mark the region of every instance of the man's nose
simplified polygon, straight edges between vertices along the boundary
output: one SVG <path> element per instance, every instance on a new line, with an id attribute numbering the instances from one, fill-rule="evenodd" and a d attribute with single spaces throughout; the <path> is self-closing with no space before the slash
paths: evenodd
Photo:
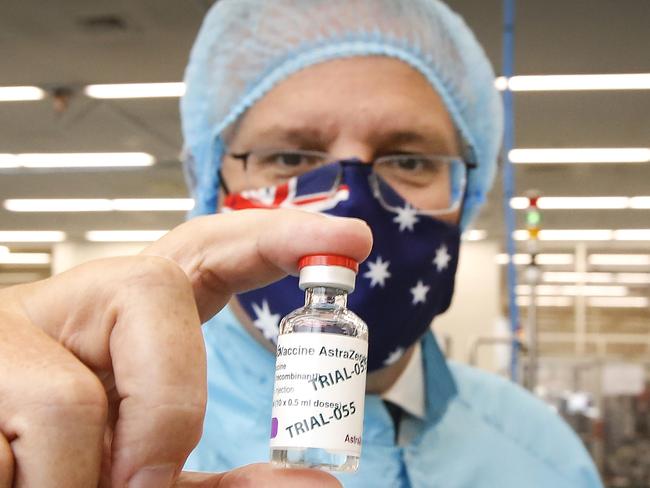
<path id="1" fill-rule="evenodd" d="M 349 140 L 340 142 L 336 141 L 333 145 L 331 145 L 328 151 L 332 160 L 359 159 L 360 160 L 367 163 L 371 162 L 374 158 L 374 148 L 367 144 L 361 141 L 353 141 Z"/>

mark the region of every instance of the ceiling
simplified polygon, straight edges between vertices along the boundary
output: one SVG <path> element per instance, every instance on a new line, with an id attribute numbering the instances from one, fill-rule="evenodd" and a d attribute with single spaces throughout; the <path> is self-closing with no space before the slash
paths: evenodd
<path id="1" fill-rule="evenodd" d="M 23 0 L 5 5 L 0 20 L 0 85 L 36 85 L 51 89 L 64 86 L 75 92 L 90 83 L 153 82 L 180 81 L 191 45 L 210 0 L 61 0 L 54 2 Z M 43 152 L 98 152 L 145 151 L 157 157 L 157 164 L 148 169 L 51 171 L 21 170 L 0 170 L 0 198 L 49 198 L 182 197 L 186 195 L 179 159 L 181 140 L 177 99 L 98 101 L 77 93 L 62 114 L 53 110 L 52 100 L 0 103 L 0 153 Z M 650 72 L 650 2 L 646 0 L 521 0 L 517 2 L 515 70 L 517 74 L 569 74 Z M 650 91 L 515 93 L 515 147 L 650 147 Z M 633 164 L 563 165 L 516 165 L 516 193 L 535 188 L 546 195 L 565 196 L 650 195 L 650 163 Z M 13 213 L 0 208 L 0 230 L 64 230 L 73 239 L 82 239 L 84 231 L 91 229 L 168 229 L 183 220 L 183 212 L 61 213 Z M 548 210 L 542 215 L 544 228 L 650 228 L 650 210 Z M 463 15 L 484 45 L 497 73 L 501 72 L 501 0 L 449 0 L 449 4 Z M 501 185 L 497 183 L 475 227 L 487 230 L 489 239 L 504 241 Z M 649 253 L 650 242 L 589 243 L 589 250 Z M 543 243 L 542 249 L 573 251 L 575 242 Z M 518 213 L 518 228 L 523 228 L 522 212 Z"/>

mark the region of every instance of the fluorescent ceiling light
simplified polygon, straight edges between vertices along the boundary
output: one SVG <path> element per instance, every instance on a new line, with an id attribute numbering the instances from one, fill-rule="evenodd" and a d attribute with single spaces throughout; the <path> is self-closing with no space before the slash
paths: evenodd
<path id="1" fill-rule="evenodd" d="M 184 95 L 185 91 L 185 84 L 182 82 L 166 82 L 162 83 L 141 83 L 119 84 L 100 84 L 87 86 L 84 91 L 86 95 L 92 98 L 107 99 L 153 98 L 168 97 L 180 97 Z"/>
<path id="2" fill-rule="evenodd" d="M 37 265 L 50 264 L 50 254 L 46 253 L 10 253 L 6 254 L 0 254 L 0 264 L 32 264 Z"/>
<path id="3" fill-rule="evenodd" d="M 484 230 L 479 230 L 473 229 L 463 232 L 462 236 L 462 240 L 467 241 L 477 241 L 484 240 L 488 233 Z"/>
<path id="4" fill-rule="evenodd" d="M 631 203 L 632 199 L 628 197 L 622 197 L 615 196 L 611 197 L 539 197 L 537 201 L 537 207 L 544 210 L 549 209 L 621 209 L 632 208 Z M 513 197 L 510 203 L 512 208 L 517 209 L 527 209 L 531 203 L 527 197 Z M 639 204 L 643 204 L 644 200 L 638 200 Z M 633 197 L 636 198 L 647 198 L 645 197 Z M 650 205 L 650 200 L 647 204 Z"/>
<path id="5" fill-rule="evenodd" d="M 112 210 L 110 200 L 104 199 L 9 199 L 4 201 L 3 205 L 6 210 L 16 212 L 73 212 L 108 211 Z"/>
<path id="6" fill-rule="evenodd" d="M 563 230 L 545 229 L 540 231 L 539 236 L 540 240 L 554 240 L 552 241 L 563 240 L 577 241 L 588 240 L 612 240 L 612 231 L 604 229 L 583 229 Z"/>
<path id="7" fill-rule="evenodd" d="M 614 275 L 611 273 L 598 273 L 594 272 L 590 273 L 566 272 L 542 272 L 542 281 L 549 283 L 575 283 L 579 281 L 582 281 L 586 283 L 614 283 Z"/>
<path id="8" fill-rule="evenodd" d="M 638 254 L 592 254 L 588 256 L 588 264 L 596 266 L 650 266 L 650 255 Z"/>
<path id="9" fill-rule="evenodd" d="M 538 296 L 535 301 L 536 305 L 540 307 L 567 307 L 573 305 L 573 300 L 571 297 L 561 296 Z M 517 305 L 521 307 L 525 307 L 529 306 L 531 302 L 531 298 L 528 296 L 517 296 L 516 301 Z"/>
<path id="10" fill-rule="evenodd" d="M 189 198 L 169 198 L 165 199 L 9 199 L 4 202 L 5 209 L 16 212 L 97 212 L 120 211 L 184 211 L 191 210 L 194 205 L 194 200 Z"/>
<path id="11" fill-rule="evenodd" d="M 16 157 L 14 154 L 0 154 L 0 169 L 15 168 L 20 167 Z"/>
<path id="12" fill-rule="evenodd" d="M 520 148 L 518 149 L 512 149 L 509 153 L 509 158 L 512 163 L 627 163 L 641 163 L 650 162 L 650 148 Z"/>
<path id="13" fill-rule="evenodd" d="M 0 102 L 13 101 L 30 101 L 43 99 L 46 95 L 45 91 L 40 88 L 33 86 L 9 86 L 5 87 L 0 87 Z"/>
<path id="14" fill-rule="evenodd" d="M 630 198 L 629 207 L 633 209 L 650 209 L 650 196 L 639 196 Z"/>
<path id="15" fill-rule="evenodd" d="M 9 252 L 9 248 L 5 246 L 0 245 L 0 255 L 4 254 L 8 254 Z"/>
<path id="16" fill-rule="evenodd" d="M 65 240 L 66 234 L 61 231 L 0 231 L 0 242 L 17 242 L 21 243 L 26 242 L 60 242 Z"/>
<path id="17" fill-rule="evenodd" d="M 526 209 L 529 207 L 529 199 L 526 197 L 512 197 L 510 201 L 510 204 L 511 208 L 519 210 Z"/>
<path id="18" fill-rule="evenodd" d="M 190 198 L 163 198 L 159 199 L 116 199 L 112 201 L 112 203 L 114 210 L 123 211 L 187 211 L 194 208 L 194 200 Z"/>
<path id="19" fill-rule="evenodd" d="M 94 242 L 151 242 L 158 239 L 169 231 L 163 230 L 132 230 L 106 231 L 95 230 L 86 232 L 85 236 L 86 240 Z"/>
<path id="20" fill-rule="evenodd" d="M 639 297 L 635 296 L 633 297 L 591 297 L 587 299 L 588 305 L 592 307 L 623 308 L 646 308 L 650 307 L 649 301 L 647 297 Z"/>
<path id="21" fill-rule="evenodd" d="M 575 75 L 524 75 L 514 76 L 510 78 L 500 77 L 495 80 L 495 85 L 500 91 L 508 88 L 512 91 L 562 91 L 585 90 L 645 90 L 650 89 L 650 73 L 633 73 L 631 74 L 597 74 Z"/>
<path id="22" fill-rule="evenodd" d="M 583 273 L 573 272 L 542 272 L 542 281 L 549 283 L 576 283 L 579 281 L 586 283 L 613 283 L 637 285 L 641 285 L 650 284 L 650 273 L 616 273 L 594 272 Z"/>
<path id="23" fill-rule="evenodd" d="M 147 153 L 139 152 L 123 152 L 121 153 L 26 153 L 11 155 L 5 155 L 0 160 L 0 168 L 4 162 L 13 167 L 36 168 L 76 168 L 87 167 L 91 168 L 102 167 L 135 167 L 152 166 L 155 162 L 153 156 Z"/>
<path id="24" fill-rule="evenodd" d="M 620 241 L 646 241 L 650 240 L 650 229 L 620 229 L 614 231 L 614 239 Z"/>
<path id="25" fill-rule="evenodd" d="M 621 241 L 646 241 L 650 240 L 650 229 L 619 229 L 615 230 L 605 229 L 541 229 L 538 234 L 538 240 L 543 241 L 608 241 L 612 240 Z M 513 239 L 520 241 L 524 241 L 529 240 L 529 232 L 525 229 L 520 229 L 513 232 Z"/>
<path id="26" fill-rule="evenodd" d="M 516 265 L 529 264 L 530 262 L 530 255 L 516 254 L 514 256 L 514 262 Z M 500 265 L 507 265 L 509 262 L 509 255 L 505 253 L 501 253 L 495 256 L 495 262 Z M 528 256 L 528 262 L 523 262 L 522 256 Z"/>
<path id="27" fill-rule="evenodd" d="M 616 273 L 615 278 L 616 282 L 620 283 L 631 284 L 650 284 L 650 273 Z"/>
<path id="28" fill-rule="evenodd" d="M 536 257 L 536 262 L 540 265 L 569 265 L 573 264 L 574 260 L 574 256 L 571 254 L 538 254 Z"/>
<path id="29" fill-rule="evenodd" d="M 495 88 L 500 91 L 505 91 L 508 87 L 508 78 L 504 76 L 500 76 L 495 79 L 494 84 Z"/>
<path id="30" fill-rule="evenodd" d="M 569 265 L 573 264 L 574 258 L 572 254 L 562 254 L 559 253 L 555 254 L 538 254 L 535 261 L 540 265 Z M 514 254 L 514 263 L 517 265 L 527 265 L 531 263 L 531 254 Z M 496 262 L 503 265 L 508 264 L 509 260 L 507 254 L 500 254 L 496 256 Z"/>
<path id="31" fill-rule="evenodd" d="M 543 229 L 539 231 L 538 239 L 542 241 L 606 241 L 614 239 L 614 231 L 606 229 Z M 523 229 L 514 231 L 513 236 L 514 239 L 520 241 L 529 240 L 529 235 L 528 230 Z"/>
<path id="32" fill-rule="evenodd" d="M 520 229 L 513 231 L 513 239 L 517 241 L 524 241 L 529 239 L 529 231 L 525 229 Z"/>
<path id="33" fill-rule="evenodd" d="M 627 208 L 629 201 L 628 197 L 617 197 L 543 197 L 539 203 L 540 209 L 622 209 Z"/>
<path id="34" fill-rule="evenodd" d="M 607 286 L 591 285 L 575 286 L 577 285 L 536 285 L 536 292 L 538 295 L 559 296 L 613 296 L 618 297 L 627 295 L 628 291 L 627 287 L 618 285 Z M 530 285 L 517 285 L 515 290 L 518 295 L 530 295 L 531 291 Z"/>

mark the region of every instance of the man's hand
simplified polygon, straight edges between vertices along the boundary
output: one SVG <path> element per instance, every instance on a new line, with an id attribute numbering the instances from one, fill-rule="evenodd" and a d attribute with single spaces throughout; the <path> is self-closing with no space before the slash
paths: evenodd
<path id="1" fill-rule="evenodd" d="M 0 487 L 165 487 L 177 480 L 177 486 L 193 487 L 276 486 L 336 485 L 336 481 L 323 473 L 301 470 L 276 470 L 263 465 L 250 466 L 219 475 L 178 475 L 186 458 L 200 437 L 206 399 L 206 363 L 200 325 L 224 306 L 233 293 L 261 286 L 296 271 L 297 260 L 305 254 L 330 253 L 346 255 L 362 261 L 371 249 L 371 234 L 362 221 L 282 210 L 256 210 L 198 218 L 181 225 L 136 256 L 94 261 L 44 281 L 0 290 Z"/>

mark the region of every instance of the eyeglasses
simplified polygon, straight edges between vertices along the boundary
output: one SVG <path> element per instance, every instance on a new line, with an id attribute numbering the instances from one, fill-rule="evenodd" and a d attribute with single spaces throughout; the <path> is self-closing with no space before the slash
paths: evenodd
<path id="1" fill-rule="evenodd" d="M 396 197 L 398 195 L 416 210 L 423 213 L 436 215 L 453 212 L 460 207 L 465 193 L 468 171 L 476 167 L 474 163 L 456 157 L 436 155 L 416 154 L 397 154 L 382 156 L 369 163 L 357 163 L 371 165 L 370 184 L 375 194 L 388 209 L 395 210 L 403 206 Z M 233 158 L 242 161 L 248 189 L 256 189 L 284 184 L 291 179 L 327 165 L 331 165 L 331 170 L 322 172 L 322 176 L 331 180 L 331 191 L 335 190 L 341 181 L 343 168 L 340 164 L 330 164 L 336 161 L 327 153 L 318 151 L 296 150 L 263 149 L 240 153 L 228 154 Z"/>

